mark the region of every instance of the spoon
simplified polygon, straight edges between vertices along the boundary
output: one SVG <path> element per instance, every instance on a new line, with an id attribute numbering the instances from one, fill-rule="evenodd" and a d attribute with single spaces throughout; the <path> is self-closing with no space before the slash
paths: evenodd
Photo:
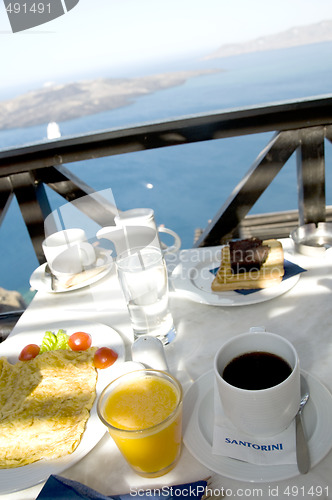
<path id="1" fill-rule="evenodd" d="M 57 286 L 57 279 L 55 275 L 52 272 L 48 264 L 47 264 L 45 268 L 45 276 L 49 278 L 50 278 L 51 282 L 51 288 L 53 291 L 57 291 L 58 287 Z"/>
<path id="2" fill-rule="evenodd" d="M 306 437 L 304 432 L 302 418 L 302 412 L 304 407 L 308 401 L 310 396 L 309 389 L 305 376 L 301 375 L 301 397 L 300 406 L 296 417 L 296 452 L 298 468 L 301 474 L 305 474 L 309 471 L 310 467 L 310 459 L 308 446 Z"/>

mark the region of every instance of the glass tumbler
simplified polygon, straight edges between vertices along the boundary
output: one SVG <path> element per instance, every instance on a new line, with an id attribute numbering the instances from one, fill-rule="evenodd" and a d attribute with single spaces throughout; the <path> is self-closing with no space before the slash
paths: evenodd
<path id="1" fill-rule="evenodd" d="M 165 371 L 148 369 L 142 369 L 122 375 L 110 383 L 103 391 L 98 401 L 97 408 L 98 414 L 102 422 L 106 425 L 111 436 L 131 468 L 138 474 L 144 477 L 160 477 L 174 468 L 180 457 L 182 438 L 182 387 L 176 379 Z"/>
<path id="2" fill-rule="evenodd" d="M 168 344 L 174 339 L 176 334 L 173 322 L 173 318 L 169 308 L 169 297 L 167 267 L 160 248 L 149 246 L 129 249 L 117 256 L 116 260 L 119 280 L 126 301 L 135 339 L 143 335 L 148 335 L 159 338 L 163 344 Z"/>

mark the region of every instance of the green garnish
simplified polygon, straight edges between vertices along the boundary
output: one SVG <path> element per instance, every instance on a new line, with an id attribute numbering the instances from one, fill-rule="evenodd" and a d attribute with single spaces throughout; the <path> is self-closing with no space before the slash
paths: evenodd
<path id="1" fill-rule="evenodd" d="M 60 349 L 69 349 L 68 341 L 69 337 L 63 329 L 59 329 L 56 335 L 50 331 L 46 331 L 43 338 L 42 343 L 40 347 L 40 353 L 53 350 Z"/>

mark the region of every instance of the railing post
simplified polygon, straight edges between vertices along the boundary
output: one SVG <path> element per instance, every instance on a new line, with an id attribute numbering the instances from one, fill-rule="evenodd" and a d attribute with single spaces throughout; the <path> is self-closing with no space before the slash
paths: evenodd
<path id="1" fill-rule="evenodd" d="M 5 216 L 10 205 L 12 199 L 14 195 L 13 194 L 12 186 L 8 177 L 4 177 L 6 178 L 0 178 L 0 226 Z"/>
<path id="2" fill-rule="evenodd" d="M 236 232 L 241 222 L 245 217 L 290 157 L 296 150 L 299 144 L 299 136 L 297 130 L 290 130 L 278 133 L 272 138 L 267 146 L 258 157 L 245 176 L 236 187 L 231 195 L 199 238 L 195 243 L 194 247 L 203 246 L 211 246 L 220 244 L 226 239 L 237 236 Z"/>
<path id="3" fill-rule="evenodd" d="M 325 131 L 324 127 L 312 127 L 300 130 L 300 145 L 297 151 L 297 169 L 298 191 L 299 225 L 311 223 L 325 222 L 326 218 L 325 176 L 324 141 L 325 135 Z"/>
<path id="4" fill-rule="evenodd" d="M 16 197 L 23 217 L 26 225 L 39 263 L 45 262 L 45 257 L 42 248 L 42 242 L 44 238 L 44 221 L 51 211 L 47 196 L 43 185 L 36 182 L 34 177 L 30 171 L 25 173 L 21 173 L 11 176 L 11 181 L 14 193 Z"/>

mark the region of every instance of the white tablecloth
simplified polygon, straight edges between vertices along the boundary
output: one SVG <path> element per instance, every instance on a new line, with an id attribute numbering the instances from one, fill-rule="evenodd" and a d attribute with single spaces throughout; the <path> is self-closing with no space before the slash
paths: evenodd
<path id="1" fill-rule="evenodd" d="M 223 307 L 201 304 L 183 297 L 177 292 L 171 292 L 171 307 L 177 331 L 176 339 L 165 348 L 169 370 L 180 379 L 185 388 L 205 373 L 212 369 L 214 355 L 221 344 L 229 338 L 246 331 L 253 326 L 264 326 L 266 330 L 285 336 L 293 343 L 298 352 L 302 369 L 316 377 L 332 392 L 332 255 L 327 252 L 320 259 L 295 254 L 292 259 L 307 270 L 294 288 L 273 300 L 241 307 Z M 159 479 L 144 479 L 132 473 L 109 436 L 105 434 L 96 447 L 77 464 L 63 472 L 64 476 L 82 482 L 106 495 L 125 493 L 138 488 L 153 488 L 192 481 L 212 476 L 214 489 L 234 498 L 259 496 L 266 499 L 273 496 L 280 498 L 332 498 L 332 456 L 331 452 L 305 476 L 301 475 L 290 479 L 265 483 L 245 482 L 228 478 L 212 472 L 193 457 L 184 446 L 179 465 L 171 472 Z M 14 335 L 33 325 L 37 326 L 75 319 L 101 322 L 113 327 L 122 337 L 126 346 L 126 357 L 130 360 L 130 347 L 133 339 L 125 305 L 114 268 L 110 274 L 94 285 L 73 292 L 53 294 L 39 291 L 11 334 Z M 1 500 L 30 500 L 36 497 L 44 484 L 39 484 L 23 491 L 0 495 Z M 289 244 L 289 240 L 282 240 L 285 250 Z"/>

